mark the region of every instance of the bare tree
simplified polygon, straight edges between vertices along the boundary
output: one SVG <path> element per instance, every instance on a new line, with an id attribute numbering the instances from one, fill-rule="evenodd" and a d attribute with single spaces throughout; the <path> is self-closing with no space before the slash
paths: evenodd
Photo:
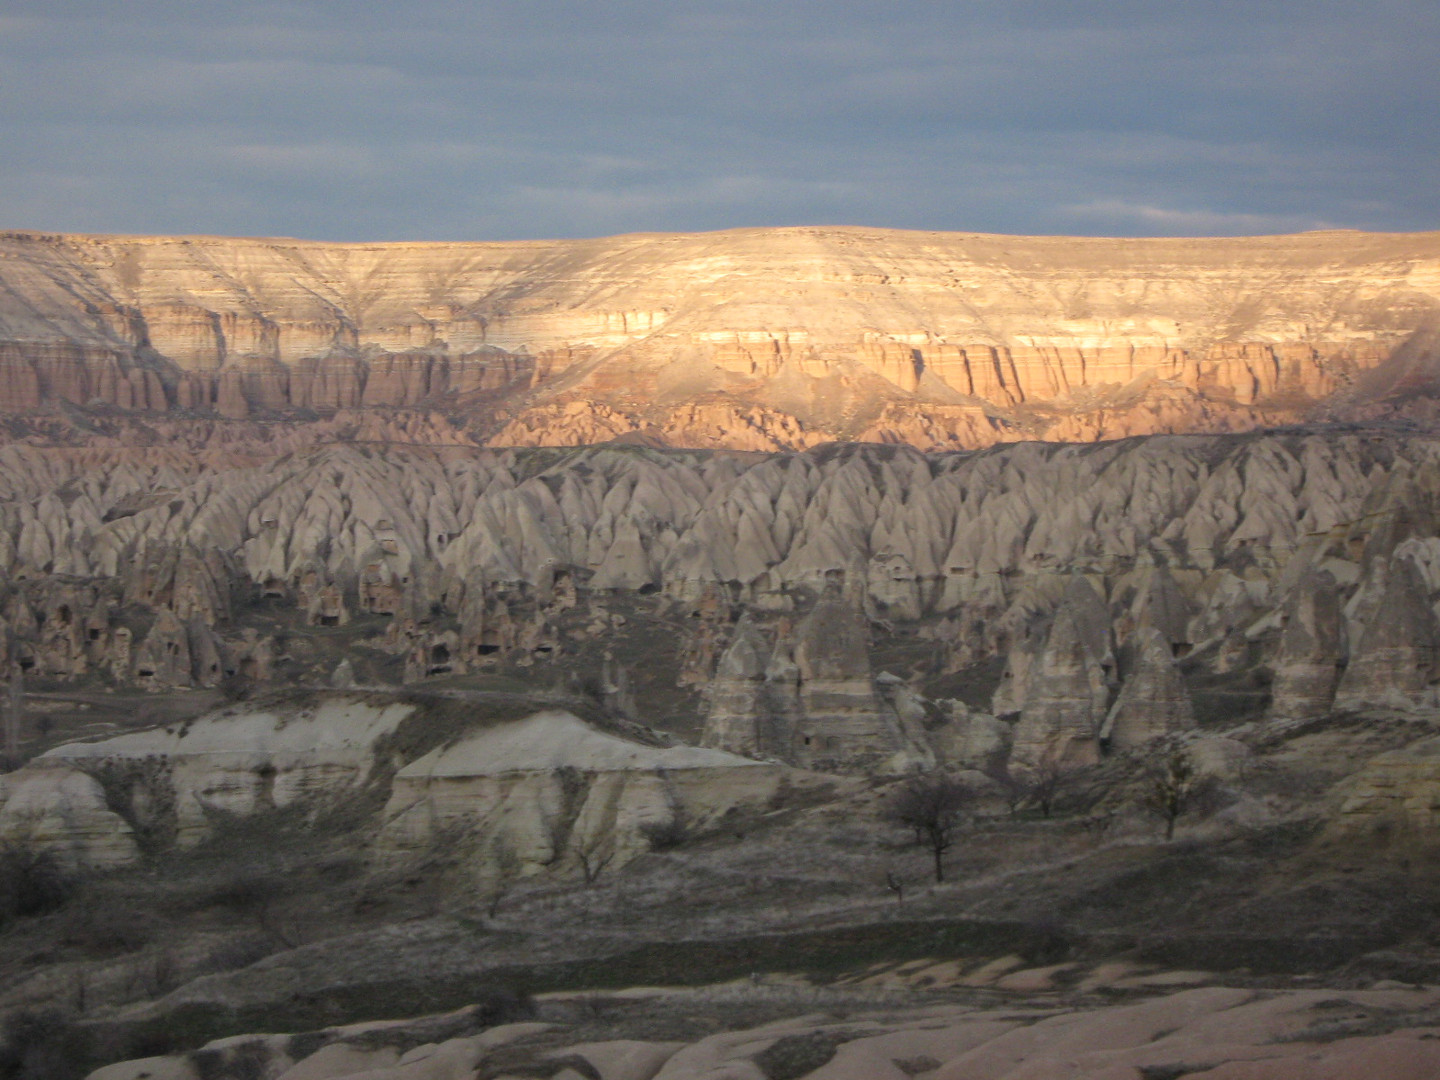
<path id="1" fill-rule="evenodd" d="M 1025 778 L 1005 770 L 1001 770 L 991 775 L 998 785 L 1010 817 L 1015 818 L 1029 795 L 1030 787 Z"/>
<path id="2" fill-rule="evenodd" d="M 1152 765 L 1143 799 L 1144 808 L 1164 821 L 1166 842 L 1172 840 L 1177 820 L 1189 810 L 1200 786 L 1200 782 L 1189 754 L 1184 749 L 1177 749 Z"/>
<path id="3" fill-rule="evenodd" d="M 1041 763 L 1029 781 L 1027 799 L 1040 808 L 1043 818 L 1050 819 L 1055 802 L 1064 789 L 1069 775 L 1057 761 L 1048 760 Z"/>
<path id="4" fill-rule="evenodd" d="M 971 800 L 971 792 L 964 783 L 942 772 L 915 775 L 902 785 L 892 798 L 888 808 L 888 816 L 891 821 L 913 830 L 919 843 L 929 848 L 933 857 L 936 882 L 943 882 L 943 854 L 953 846 L 960 825 L 962 812 Z"/>
<path id="5" fill-rule="evenodd" d="M 896 895 L 897 903 L 903 905 L 904 891 L 904 882 L 893 871 L 887 870 L 885 876 L 885 883 L 887 888 Z"/>

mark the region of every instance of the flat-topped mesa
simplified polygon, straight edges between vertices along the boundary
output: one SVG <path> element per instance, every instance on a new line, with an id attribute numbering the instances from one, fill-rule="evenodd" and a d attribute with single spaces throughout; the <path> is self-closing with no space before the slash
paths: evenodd
<path id="1" fill-rule="evenodd" d="M 465 413 L 476 425 L 466 436 L 506 445 L 572 445 L 630 435 L 673 446 L 798 449 L 840 436 L 935 447 L 975 447 L 1027 436 L 1088 440 L 1162 431 L 1236 430 L 1299 419 L 1318 404 L 1370 407 L 1391 385 L 1424 383 L 1440 301 L 1440 234 L 1311 233 L 1297 236 L 1202 240 L 1001 237 L 850 228 L 791 228 L 505 244 L 346 244 L 210 237 L 0 236 L 0 410 L 23 412 L 72 405 L 230 419 L 383 408 Z M 428 437 L 449 438 L 450 425 L 419 426 Z"/>
<path id="2" fill-rule="evenodd" d="M 642 745 L 597 729 L 562 711 L 543 711 L 516 722 L 474 730 L 406 765 L 395 776 L 375 848 L 382 855 L 402 854 L 466 835 L 465 850 L 482 856 L 471 861 L 481 879 L 503 872 L 503 850 L 519 875 L 535 874 L 547 868 L 581 873 L 590 881 L 607 867 L 611 872 L 650 848 L 655 828 L 706 828 L 729 813 L 766 806 L 785 782 L 807 780 L 776 764 L 763 764 L 722 751 L 681 745 L 662 747 Z"/>

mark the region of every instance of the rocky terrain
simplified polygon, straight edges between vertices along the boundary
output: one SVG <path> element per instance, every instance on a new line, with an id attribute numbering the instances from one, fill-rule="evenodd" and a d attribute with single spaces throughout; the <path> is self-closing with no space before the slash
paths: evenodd
<path id="1" fill-rule="evenodd" d="M 14 897 L 0 939 L 1 1007 L 87 1050 L 84 1064 L 157 1057 L 119 1069 L 184 1077 L 233 1046 L 303 1043 L 324 1075 L 410 1065 L 349 1056 L 347 1025 L 456 1009 L 501 993 L 518 1042 L 471 1027 L 443 1038 L 445 1069 L 552 1075 L 806 1075 L 763 1055 L 775 1044 L 821 1075 L 969 1075 L 982 1059 L 1024 1075 L 1128 1076 L 1153 1067 L 1279 1078 L 1335 1061 L 1338 1077 L 1387 1059 L 1429 1069 L 1430 1000 L 1393 987 L 1433 979 L 1440 764 L 1440 441 L 1411 427 L 1327 426 L 1245 434 L 1158 436 L 1096 444 L 1025 443 L 928 455 L 904 446 L 829 445 L 787 455 L 621 446 L 493 449 L 352 442 L 221 454 L 161 445 L 118 450 L 15 442 L 0 449 L 0 559 L 9 772 L 0 775 L 0 839 L 13 873 L 59 890 L 33 913 Z M 1131 1006 L 1193 1013 L 1189 985 L 1213 987 L 1235 1039 L 1220 1057 L 1191 1058 L 1192 1037 L 1129 1039 L 1111 1018 L 1060 1052 L 1014 1041 Z M 891 809 L 913 776 L 950 776 L 967 794 L 943 882 Z M 288 1049 L 239 1068 L 270 1078 L 307 1065 Z M 682 1021 L 696 994 L 718 995 L 709 1028 Z M 620 1032 L 632 1044 L 612 1065 L 585 1049 Z M 640 998 L 604 996 L 633 986 L 671 987 Z M 1251 1028 L 1245 1008 L 1286 1004 Z"/>
<path id="2" fill-rule="evenodd" d="M 1114 240 L 802 228 L 502 244 L 333 244 L 288 240 L 6 234 L 0 238 L 0 410 L 24 416 L 27 437 L 86 442 L 182 429 L 210 443 L 262 439 L 269 420 L 405 434 L 407 441 L 477 445 L 580 445 L 621 437 L 672 447 L 795 450 L 842 437 L 953 450 L 1029 438 L 1084 441 L 1158 432 L 1235 431 L 1326 417 L 1432 416 L 1440 285 L 1440 234 L 1382 235 L 1342 232 L 1221 240 Z"/>
<path id="3" fill-rule="evenodd" d="M 1431 425 L 1437 238 L 1325 234 L 1237 241 L 1073 241 L 808 229 L 507 245 L 396 245 L 8 235 L 0 244 L 0 1080 L 291 1080 L 483 1077 L 1252 1077 L 1435 1075 L 1440 827 L 1440 442 Z"/>

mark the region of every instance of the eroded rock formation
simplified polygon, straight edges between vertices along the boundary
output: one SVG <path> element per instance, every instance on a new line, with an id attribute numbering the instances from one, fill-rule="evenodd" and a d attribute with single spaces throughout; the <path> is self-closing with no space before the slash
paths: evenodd
<path id="1" fill-rule="evenodd" d="M 1084 577 L 1078 574 L 1072 576 L 1042 644 L 1024 666 L 1024 692 L 1014 739 L 1014 757 L 1019 765 L 1033 768 L 1050 764 L 1072 767 L 1094 764 L 1099 758 L 1099 740 L 1114 682 L 1115 661 L 1111 644 L 1110 616 L 1102 600 Z M 1029 642 L 1020 649 L 1030 652 Z"/>
<path id="2" fill-rule="evenodd" d="M 63 403 L 197 421 L 397 410 L 424 440 L 575 446 L 624 436 L 663 445 L 774 451 L 806 448 L 838 436 L 940 449 L 983 446 L 1027 436 L 1082 441 L 1167 431 L 1235 431 L 1304 417 L 1420 408 L 1382 402 L 1387 389 L 1428 379 L 1440 300 L 1440 241 L 1435 234 L 1308 233 L 1300 236 L 1204 240 L 1123 240 L 1010 237 L 832 228 L 792 228 L 506 244 L 346 244 L 202 237 L 101 237 L 10 232 L 0 239 L 0 410 L 43 413 Z"/>
<path id="3" fill-rule="evenodd" d="M 1285 622 L 1277 653 L 1271 711 L 1274 716 L 1302 719 L 1325 715 L 1333 704 L 1340 667 L 1345 659 L 1344 624 L 1335 581 L 1327 572 L 1319 571 L 1308 575 L 1298 584 L 1285 608 Z"/>
<path id="4" fill-rule="evenodd" d="M 813 767 L 930 761 L 949 736 L 917 735 L 915 706 L 898 688 L 1006 661 L 990 703 L 993 715 L 1016 719 L 1015 762 L 1033 764 L 1062 751 L 1090 759 L 1125 678 L 1171 679 L 1154 661 L 1162 641 L 1183 677 L 1244 677 L 1257 708 L 1273 671 L 1271 716 L 1320 715 L 1348 656 L 1337 694 L 1342 707 L 1425 707 L 1432 695 L 1440 573 L 1440 446 L 1427 436 L 1372 428 L 1307 434 L 1159 437 L 1086 447 L 1031 444 L 928 456 L 904 447 L 829 446 L 782 456 L 619 447 L 505 451 L 354 445 L 246 456 L 229 465 L 165 446 L 114 452 L 62 447 L 0 446 L 0 667 L 60 681 L 92 680 L 159 688 L 254 685 L 273 679 L 327 687 L 342 657 L 361 686 L 566 663 L 627 634 L 625 610 L 672 622 L 676 684 L 706 689 L 711 745 Z M 873 651 L 912 637 L 923 644 L 883 687 Z M 923 728 L 941 713 L 923 702 Z"/>
<path id="5" fill-rule="evenodd" d="M 1385 589 L 1377 606 L 1363 628 L 1364 632 L 1337 689 L 1335 704 L 1343 708 L 1433 706 L 1436 701 L 1435 685 L 1440 678 L 1440 625 L 1430 604 L 1428 586 L 1411 560 L 1397 557 L 1390 562 Z"/>
<path id="6" fill-rule="evenodd" d="M 410 763 L 396 774 L 377 846 L 391 856 L 434 847 L 465 831 L 485 854 L 476 864 L 493 870 L 508 865 L 522 876 L 556 864 L 592 878 L 603 869 L 616 869 L 648 849 L 657 829 L 704 830 L 730 810 L 765 806 L 789 771 L 714 749 L 645 746 L 596 730 L 570 714 L 551 710 L 504 727 L 476 732 Z"/>
<path id="7" fill-rule="evenodd" d="M 1151 627 L 1139 632 L 1133 668 L 1126 678 L 1099 732 L 1102 743 L 1113 749 L 1135 748 L 1164 737 L 1188 732 L 1195 727 L 1193 707 L 1188 690 L 1174 661 L 1173 646 L 1161 630 Z"/>
<path id="8" fill-rule="evenodd" d="M 1005 1080 L 1058 1077 L 1086 1080 L 1190 1074 L 1215 1080 L 1284 1080 L 1304 1076 L 1351 1080 L 1377 1076 L 1418 1080 L 1440 1070 L 1431 1019 L 1438 995 L 1429 987 L 1409 988 L 1273 990 L 1261 995 L 1244 988 L 1210 984 L 1132 1001 L 1177 974 L 1156 975 L 1152 983 L 1130 964 L 1066 965 L 1012 971 L 999 961 L 957 974 L 964 962 L 919 961 L 907 972 L 896 965 L 876 964 L 897 995 L 911 985 L 992 986 L 1011 995 L 999 1005 L 932 1005 L 838 1018 L 818 1012 L 682 1041 L 610 1038 L 598 1040 L 580 1024 L 521 1022 L 494 1025 L 479 1035 L 470 1032 L 480 1007 L 454 1014 L 358 1024 L 318 1031 L 308 1040 L 259 1033 L 218 1040 L 195 1052 L 117 1062 L 92 1074 L 93 1080 L 132 1080 L 194 1076 L 196 1055 L 224 1069 L 247 1065 L 277 1080 L 356 1080 L 381 1075 L 457 1080 L 476 1075 L 594 1076 L 612 1080 L 692 1080 L 697 1077 L 789 1075 L 791 1061 L 822 1062 L 810 1075 L 836 1080 L 894 1078 L 927 1073 L 944 1080 L 975 1076 Z M 1099 995 L 1060 1014 L 1024 994 L 1055 990 L 1054 974 L 1063 973 L 1088 988 L 1128 992 L 1118 1003 L 1098 1004 Z M 649 990 L 646 998 L 678 1012 L 693 1009 L 701 990 Z M 596 1008 L 633 1001 L 634 991 L 593 992 L 588 999 Z M 412 1048 L 402 1055 L 387 1039 Z"/>
<path id="9" fill-rule="evenodd" d="M 763 807 L 782 784 L 805 784 L 805 775 L 717 750 L 644 744 L 598 730 L 568 713 L 554 710 L 470 731 L 407 762 L 394 760 L 397 731 L 417 706 L 342 695 L 331 695 L 312 708 L 281 705 L 261 710 L 231 709 L 181 726 L 138 732 L 98 742 L 63 745 L 4 778 L 0 793 L 0 842 L 21 842 L 58 852 L 70 865 L 112 866 L 206 838 L 221 817 L 242 817 L 286 807 L 316 814 L 377 787 L 388 800 L 374 844 L 381 860 L 465 843 L 480 878 L 498 873 L 525 876 L 550 866 L 591 877 L 647 851 L 657 828 L 682 834 L 707 829 L 728 812 Z"/>

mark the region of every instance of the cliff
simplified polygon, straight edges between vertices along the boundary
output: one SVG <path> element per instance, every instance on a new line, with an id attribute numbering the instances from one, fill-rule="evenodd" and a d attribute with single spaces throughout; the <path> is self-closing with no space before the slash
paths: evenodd
<path id="1" fill-rule="evenodd" d="M 573 445 L 624 437 L 673 446 L 798 450 L 836 437 L 959 449 L 1030 437 L 1082 441 L 1156 432 L 1240 430 L 1308 418 L 1426 415 L 1440 319 L 1440 234 L 1386 235 L 1345 232 L 1214 240 L 1034 238 L 842 228 L 792 228 L 524 243 L 336 244 L 290 240 L 6 234 L 0 237 L 0 410 L 51 414 L 65 404 L 187 420 L 296 419 L 384 411 L 420 440 L 496 445 Z M 66 438 L 88 441 L 82 425 Z"/>

